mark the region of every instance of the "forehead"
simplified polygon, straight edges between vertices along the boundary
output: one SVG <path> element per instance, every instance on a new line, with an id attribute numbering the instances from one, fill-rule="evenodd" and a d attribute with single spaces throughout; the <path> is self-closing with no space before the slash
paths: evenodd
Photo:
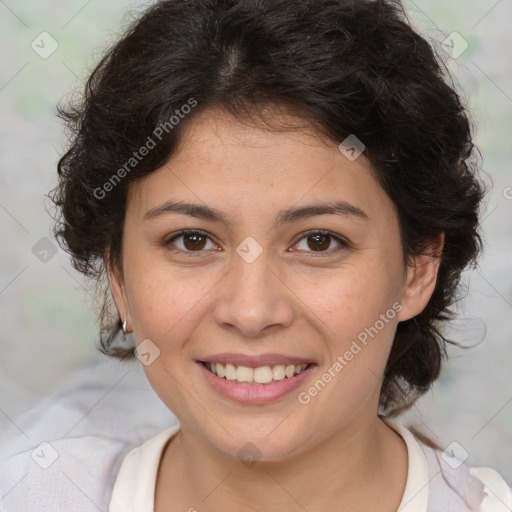
<path id="1" fill-rule="evenodd" d="M 334 142 L 327 141 L 310 127 L 304 128 L 304 122 L 292 116 L 280 115 L 271 120 L 277 129 L 238 120 L 228 114 L 216 111 L 204 111 L 186 126 L 178 149 L 167 163 L 145 178 L 134 183 L 130 190 L 128 208 L 140 216 L 169 200 L 206 204 L 226 212 L 232 219 L 262 219 L 267 212 L 281 210 L 283 206 L 298 206 L 321 201 L 344 201 L 366 212 L 369 217 L 393 218 L 394 205 L 375 178 L 373 170 L 364 155 L 353 161 L 347 159 Z M 285 131 L 277 128 L 285 126 L 293 128 Z"/>

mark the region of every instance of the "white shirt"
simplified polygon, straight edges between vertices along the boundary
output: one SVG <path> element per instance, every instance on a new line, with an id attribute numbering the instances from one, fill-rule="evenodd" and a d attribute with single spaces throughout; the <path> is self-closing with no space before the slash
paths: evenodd
<path id="1" fill-rule="evenodd" d="M 408 473 L 406 485 L 398 512 L 512 512 L 512 490 L 497 472 L 488 468 L 470 468 L 457 459 L 440 453 L 418 441 L 408 429 L 391 420 L 386 420 L 387 424 L 392 428 L 404 439 L 408 453 Z M 109 512 L 154 512 L 154 498 L 157 473 L 163 450 L 168 440 L 180 430 L 180 424 L 165 430 L 128 453 L 122 463 L 113 487 Z"/>
<path id="2" fill-rule="evenodd" d="M 110 359 L 95 351 L 91 363 L 79 369 L 50 394 L 39 400 L 31 408 L 8 419 L 0 412 L 0 512 L 107 512 L 116 475 L 127 453 L 165 429 L 178 423 L 177 419 L 152 389 L 138 360 L 122 362 Z M 0 389 L 3 411 L 5 400 L 4 389 Z"/>

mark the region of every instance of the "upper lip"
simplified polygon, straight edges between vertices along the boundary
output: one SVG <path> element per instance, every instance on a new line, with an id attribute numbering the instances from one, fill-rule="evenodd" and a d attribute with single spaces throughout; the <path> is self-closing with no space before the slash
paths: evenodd
<path id="1" fill-rule="evenodd" d="M 237 366 L 243 366 L 251 368 L 255 368 L 264 366 L 287 365 L 296 365 L 312 363 L 312 361 L 304 358 L 293 356 L 289 356 L 280 354 L 268 353 L 256 355 L 252 355 L 229 353 L 225 353 L 206 356 L 198 361 L 205 362 L 231 364 Z"/>

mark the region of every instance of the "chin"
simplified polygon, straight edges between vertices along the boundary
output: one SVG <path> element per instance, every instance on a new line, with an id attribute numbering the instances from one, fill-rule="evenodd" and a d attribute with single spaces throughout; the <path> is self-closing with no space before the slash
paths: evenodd
<path id="1" fill-rule="evenodd" d="M 288 420 L 283 421 L 286 415 L 277 421 L 273 418 L 263 422 L 257 419 L 248 422 L 247 418 L 238 423 L 223 424 L 228 432 L 219 426 L 212 432 L 203 432 L 203 435 L 215 449 L 227 456 L 245 462 L 249 466 L 251 462 L 278 462 L 286 460 L 304 450 L 304 438 L 303 429 L 291 432 Z"/>

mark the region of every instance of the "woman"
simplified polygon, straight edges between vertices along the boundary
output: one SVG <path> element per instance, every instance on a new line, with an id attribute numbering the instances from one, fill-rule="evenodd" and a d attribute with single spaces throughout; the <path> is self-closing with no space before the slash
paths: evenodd
<path id="1" fill-rule="evenodd" d="M 79 271 L 100 281 L 107 276 L 117 313 L 111 318 L 108 300 L 103 306 L 101 350 L 118 358 L 139 357 L 152 388 L 181 422 L 129 453 L 119 470 L 110 501 L 110 511 L 246 510 L 483 511 L 511 510 L 512 492 L 497 473 L 487 468 L 469 469 L 462 461 L 419 440 L 392 418 L 412 405 L 438 377 L 446 342 L 439 330 L 450 315 L 461 273 L 479 253 L 478 210 L 483 194 L 474 159 L 468 115 L 429 44 L 409 26 L 398 0 L 167 0 L 153 5 L 106 55 L 89 78 L 83 103 L 60 112 L 75 136 L 59 165 L 60 183 L 53 197 L 62 214 L 56 232 Z M 118 329 L 133 334 L 137 349 L 113 345 Z"/>

